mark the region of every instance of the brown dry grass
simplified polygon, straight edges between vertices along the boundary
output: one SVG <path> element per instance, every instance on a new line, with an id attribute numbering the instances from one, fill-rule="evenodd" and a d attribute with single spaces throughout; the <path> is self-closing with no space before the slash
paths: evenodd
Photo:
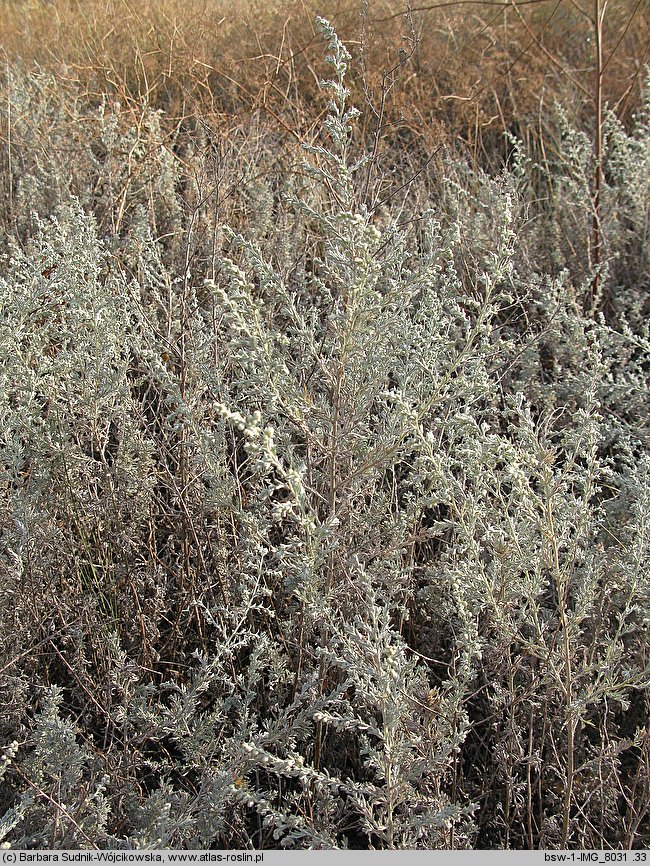
<path id="1" fill-rule="evenodd" d="M 385 120 L 391 130 L 400 128 L 407 144 L 422 136 L 424 145 L 450 137 L 463 139 L 479 160 L 502 153 L 504 130 L 523 136 L 529 145 L 544 138 L 548 108 L 557 98 L 577 121 L 589 123 L 593 110 L 594 68 L 592 0 L 460 0 L 456 2 L 413 2 L 412 24 L 407 20 L 405 0 L 279 0 L 273 4 L 257 0 L 39 0 L 0 0 L 0 40 L 9 63 L 37 64 L 64 81 L 79 83 L 90 98 L 113 93 L 125 104 L 154 104 L 176 119 L 199 111 L 216 119 L 261 109 L 298 137 L 307 136 L 323 105 L 311 105 L 322 69 L 322 47 L 313 27 L 317 13 L 333 21 L 340 35 L 357 57 L 364 46 L 365 75 L 353 70 L 351 81 L 357 105 L 371 92 L 376 105 L 380 100 L 382 74 L 399 65 L 398 52 L 414 34 L 419 42 L 411 60 L 396 72 L 399 80 L 386 99 Z M 604 26 L 605 53 L 604 97 L 625 122 L 637 103 L 650 48 L 650 5 L 647 0 L 619 0 L 608 7 Z M 365 114 L 372 129 L 372 111 Z"/>

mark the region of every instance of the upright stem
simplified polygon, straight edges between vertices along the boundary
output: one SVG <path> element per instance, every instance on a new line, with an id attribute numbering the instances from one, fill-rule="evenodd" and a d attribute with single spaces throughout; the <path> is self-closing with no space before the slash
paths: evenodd
<path id="1" fill-rule="evenodd" d="M 594 197 L 592 223 L 593 241 L 593 259 L 594 275 L 591 292 L 591 314 L 594 315 L 600 286 L 601 249 L 602 243 L 600 212 L 600 203 L 602 172 L 603 120 L 602 92 L 603 72 L 603 23 L 607 2 L 602 3 L 601 0 L 594 0 L 594 23 L 596 50 L 595 115 L 596 126 L 595 133 L 595 150 L 596 164 L 594 182 Z"/>
<path id="2" fill-rule="evenodd" d="M 552 555 L 554 578 L 556 590 L 564 659 L 564 679 L 563 688 L 566 706 L 567 743 L 566 766 L 566 780 L 562 816 L 562 849 L 567 849 L 571 828 L 571 811 L 575 778 L 575 734 L 576 726 L 573 708 L 573 673 L 571 640 L 569 630 L 570 625 L 567 613 L 569 600 L 569 575 L 563 575 L 560 565 L 559 550 L 551 499 L 549 496 L 547 510 L 548 523 L 552 545 Z"/>
<path id="3" fill-rule="evenodd" d="M 8 163 L 9 207 L 10 213 L 13 217 L 13 175 L 12 152 L 12 104 L 11 81 L 9 63 L 7 59 L 7 116 L 7 145 Z"/>

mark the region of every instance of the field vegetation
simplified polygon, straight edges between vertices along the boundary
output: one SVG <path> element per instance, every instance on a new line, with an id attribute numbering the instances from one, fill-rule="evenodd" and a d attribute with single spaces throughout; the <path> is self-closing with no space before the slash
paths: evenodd
<path id="1" fill-rule="evenodd" d="M 0 845 L 26 849 L 467 848 L 637 849 L 650 847 L 650 401 L 650 10 L 645 0 L 499 0 L 443 2 L 259 0 L 0 0 L 0 749 Z"/>

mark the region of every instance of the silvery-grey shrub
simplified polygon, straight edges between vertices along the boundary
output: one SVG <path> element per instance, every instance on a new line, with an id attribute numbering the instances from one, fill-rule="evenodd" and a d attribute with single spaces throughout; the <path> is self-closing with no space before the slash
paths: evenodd
<path id="1" fill-rule="evenodd" d="M 351 58 L 330 24 L 318 21 L 329 49 L 328 114 L 318 139 L 273 175 L 268 152 L 249 143 L 259 173 L 202 127 L 187 139 L 183 161 L 167 148 L 160 116 L 142 110 L 146 123 L 131 128 L 114 105 L 92 110 L 39 77 L 17 72 L 6 85 L 33 123 L 53 126 L 69 100 L 89 129 L 70 144 L 78 161 L 67 181 L 55 147 L 44 157 L 17 125 L 15 196 L 2 220 L 10 228 L 0 289 L 3 668 L 3 841 L 13 847 L 278 847 L 321 848 L 606 847 L 642 845 L 648 834 L 648 443 L 648 334 L 640 309 L 640 280 L 645 279 L 643 224 L 647 180 L 635 168 L 649 136 L 643 121 L 630 136 L 612 122 L 607 274 L 613 303 L 590 317 L 581 302 L 591 275 L 546 242 L 559 223 L 583 245 L 591 214 L 584 187 L 591 155 L 582 136 L 566 131 L 567 156 L 553 168 L 553 190 L 562 200 L 532 220 L 532 173 L 523 148 L 498 178 L 473 171 L 456 155 L 444 178 L 423 178 L 407 221 L 402 198 L 379 226 L 363 195 L 367 157 L 356 152 L 345 80 Z M 569 198 L 583 209 L 570 225 Z"/>

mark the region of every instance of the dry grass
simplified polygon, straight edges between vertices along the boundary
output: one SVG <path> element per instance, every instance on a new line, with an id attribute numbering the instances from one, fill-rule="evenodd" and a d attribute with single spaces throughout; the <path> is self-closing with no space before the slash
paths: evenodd
<path id="1" fill-rule="evenodd" d="M 350 79 L 357 105 L 370 94 L 379 106 L 382 80 L 399 79 L 385 101 L 384 121 L 422 139 L 425 146 L 448 136 L 464 140 L 480 161 L 504 154 L 503 131 L 519 134 L 530 144 L 545 137 L 549 107 L 557 99 L 577 118 L 587 121 L 592 118 L 595 62 L 591 0 L 559 0 L 414 3 L 410 21 L 404 0 L 377 0 L 343 3 L 338 0 L 281 0 L 273 5 L 255 0 L 235 3 L 219 0 L 0 0 L 0 36 L 9 63 L 37 64 L 66 81 L 79 83 L 92 99 L 106 93 L 118 95 L 124 104 L 146 102 L 179 119 L 197 111 L 217 118 L 261 109 L 296 135 L 304 137 L 318 120 L 311 108 L 318 81 L 317 64 L 322 50 L 313 28 L 316 14 L 328 16 L 352 51 L 365 53 L 365 75 Z M 619 0 L 608 8 L 604 23 L 604 97 L 625 122 L 638 100 L 650 43 L 650 8 L 645 0 Z M 400 69 L 398 50 L 409 45 L 415 35 L 418 49 Z"/>

